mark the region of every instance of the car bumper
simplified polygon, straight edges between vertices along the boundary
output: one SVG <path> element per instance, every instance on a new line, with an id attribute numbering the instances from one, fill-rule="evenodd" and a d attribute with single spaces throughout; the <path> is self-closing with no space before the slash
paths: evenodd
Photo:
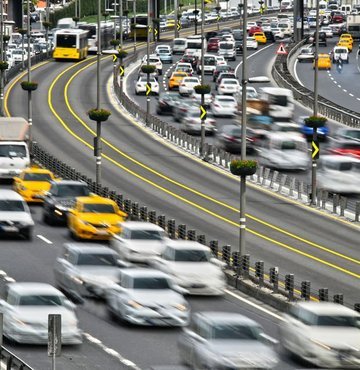
<path id="1" fill-rule="evenodd" d="M 0 167 L 0 179 L 11 179 L 16 176 L 17 176 L 21 173 L 23 169 L 1 169 Z"/>
<path id="2" fill-rule="evenodd" d="M 236 109 L 228 109 L 223 107 L 221 108 L 212 108 L 212 113 L 216 116 L 232 116 L 236 115 Z"/>
<path id="3" fill-rule="evenodd" d="M 187 326 L 189 322 L 189 311 L 183 312 L 176 310 L 170 310 L 156 311 L 150 308 L 146 308 L 141 310 L 129 310 L 125 316 L 125 320 L 131 323 L 136 325 L 149 326 Z"/>
<path id="4" fill-rule="evenodd" d="M 210 284 L 203 282 L 187 282 L 179 281 L 178 279 L 177 284 L 188 291 L 190 295 L 200 295 L 219 296 L 224 294 L 224 291 L 226 287 L 226 285 L 225 281 L 223 282 L 218 282 L 215 284 Z"/>

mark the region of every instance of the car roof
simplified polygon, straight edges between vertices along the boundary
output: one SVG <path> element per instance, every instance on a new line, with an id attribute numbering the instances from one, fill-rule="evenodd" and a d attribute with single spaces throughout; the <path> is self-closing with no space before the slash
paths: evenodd
<path id="1" fill-rule="evenodd" d="M 295 307 L 297 306 L 307 310 L 315 314 L 334 315 L 356 316 L 360 316 L 360 314 L 349 308 L 339 304 L 330 302 L 300 302 L 295 305 Z"/>
<path id="2" fill-rule="evenodd" d="M 216 324 L 223 323 L 230 324 L 228 323 L 235 324 L 244 324 L 260 326 L 257 322 L 243 315 L 236 313 L 229 312 L 211 311 L 204 311 L 200 312 L 194 313 L 194 317 L 198 317 L 210 324 Z"/>
<path id="3" fill-rule="evenodd" d="M 149 222 L 133 221 L 127 221 L 122 223 L 122 227 L 131 230 L 148 230 L 165 231 L 159 226 Z"/>
<path id="4" fill-rule="evenodd" d="M 63 295 L 60 291 L 51 285 L 50 284 L 33 282 L 15 282 L 9 284 L 9 289 L 16 292 L 21 295 L 22 294 L 50 294 Z"/>
<path id="5" fill-rule="evenodd" d="M 132 269 L 127 269 L 121 272 L 122 275 L 126 275 L 134 278 L 139 277 L 158 277 L 169 278 L 169 275 L 159 270 L 150 268 L 130 268 Z"/>
<path id="6" fill-rule="evenodd" d="M 32 167 L 30 167 L 25 169 L 21 172 L 26 173 L 38 173 L 51 174 L 52 172 L 50 170 L 42 168 Z"/>
<path id="7" fill-rule="evenodd" d="M 90 196 L 85 196 L 77 197 L 77 202 L 79 202 L 87 204 L 96 204 L 100 202 L 104 204 L 110 204 L 112 205 L 116 202 L 110 199 L 96 195 L 92 195 Z"/>
<path id="8" fill-rule="evenodd" d="M 56 181 L 54 180 L 50 182 L 51 184 L 62 185 L 76 185 L 81 186 L 79 185 L 85 186 L 83 185 L 87 186 L 87 183 L 83 181 L 71 180 L 60 180 Z"/>
<path id="9" fill-rule="evenodd" d="M 107 253 L 117 255 L 117 253 L 112 249 L 104 245 L 99 244 L 83 243 L 65 243 L 64 246 L 65 247 L 69 250 L 76 252 L 80 254 L 84 253 L 85 254 L 90 253 L 94 254 L 101 253 Z"/>
<path id="10" fill-rule="evenodd" d="M 169 240 L 167 244 L 167 246 L 177 250 L 186 250 L 190 249 L 208 251 L 209 249 L 210 248 L 206 246 L 195 241 L 183 240 Z"/>
<path id="11" fill-rule="evenodd" d="M 23 197 L 21 195 L 14 191 L 9 189 L 0 189 L 0 199 L 15 200 L 24 201 Z"/>

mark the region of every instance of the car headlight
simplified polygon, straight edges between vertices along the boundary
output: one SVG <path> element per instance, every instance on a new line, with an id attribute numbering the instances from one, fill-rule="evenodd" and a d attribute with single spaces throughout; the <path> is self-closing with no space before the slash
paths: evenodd
<path id="1" fill-rule="evenodd" d="M 183 304 L 176 304 L 172 306 L 174 307 L 180 311 L 184 312 L 188 310 L 188 306 Z"/>
<path id="2" fill-rule="evenodd" d="M 325 344 L 321 342 L 314 339 L 311 339 L 311 342 L 317 346 L 318 346 L 325 350 L 331 351 L 332 349 L 332 348 Z"/>
<path id="3" fill-rule="evenodd" d="M 84 282 L 83 279 L 80 278 L 76 276 L 71 276 L 70 278 L 76 283 L 81 285 L 85 283 Z"/>
<path id="4" fill-rule="evenodd" d="M 23 185 L 20 185 L 19 188 L 20 190 L 25 191 L 28 189 Z"/>
<path id="5" fill-rule="evenodd" d="M 80 222 L 85 225 L 90 226 L 92 225 L 88 222 L 80 219 L 79 220 Z"/>
<path id="6" fill-rule="evenodd" d="M 62 211 L 67 211 L 69 208 L 65 206 L 60 205 L 56 205 L 56 209 Z"/>
<path id="7" fill-rule="evenodd" d="M 131 308 L 139 309 L 143 307 L 140 303 L 139 303 L 135 301 L 131 300 L 127 302 L 127 305 L 133 307 Z"/>

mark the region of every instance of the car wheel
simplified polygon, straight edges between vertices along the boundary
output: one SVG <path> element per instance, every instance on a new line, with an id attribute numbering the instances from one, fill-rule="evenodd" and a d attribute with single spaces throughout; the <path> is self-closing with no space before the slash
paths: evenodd
<path id="1" fill-rule="evenodd" d="M 21 234 L 22 234 L 22 235 L 26 240 L 31 241 L 33 238 L 33 227 L 29 227 L 25 229 L 24 229 Z"/>
<path id="2" fill-rule="evenodd" d="M 139 95 L 139 92 L 137 91 L 134 92 L 136 93 L 134 94 Z"/>
<path id="3" fill-rule="evenodd" d="M 158 74 L 161 75 L 162 75 L 162 70 L 158 70 Z"/>
<path id="4" fill-rule="evenodd" d="M 45 224 L 49 225 L 53 225 L 54 223 L 50 215 L 45 211 L 44 210 L 42 219 Z"/>

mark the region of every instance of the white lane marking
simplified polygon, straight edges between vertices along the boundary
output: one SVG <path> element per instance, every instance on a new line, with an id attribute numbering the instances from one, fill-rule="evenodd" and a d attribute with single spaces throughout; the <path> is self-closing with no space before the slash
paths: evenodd
<path id="1" fill-rule="evenodd" d="M 48 244 L 52 244 L 54 243 L 45 237 L 41 235 L 36 235 L 39 239 L 43 240 L 43 241 Z"/>
<path id="2" fill-rule="evenodd" d="M 349 96 L 354 97 L 354 94 L 350 93 L 349 92 Z"/>
<path id="3" fill-rule="evenodd" d="M 251 301 L 236 294 L 229 290 L 225 289 L 225 292 L 235 298 L 243 302 L 271 316 L 272 316 L 281 321 L 284 321 L 284 319 L 280 316 L 272 312 L 267 309 L 260 306 L 255 303 L 251 302 Z"/>
<path id="4" fill-rule="evenodd" d="M 334 77 L 330 77 L 331 80 L 334 80 Z"/>
<path id="5" fill-rule="evenodd" d="M 296 60 L 294 64 L 294 74 L 295 78 L 300 85 L 304 87 L 303 83 L 301 81 L 298 76 L 297 72 L 297 68 L 298 60 Z"/>
<path id="6" fill-rule="evenodd" d="M 346 93 L 348 91 L 345 89 L 342 90 Z"/>
<path id="7" fill-rule="evenodd" d="M 111 356 L 117 359 L 120 363 L 125 365 L 133 369 L 140 370 L 140 369 L 136 364 L 129 360 L 125 358 L 119 353 L 113 349 L 106 346 L 98 339 L 87 333 L 84 333 L 84 337 L 90 342 L 97 346 L 105 352 Z"/>
<path id="8" fill-rule="evenodd" d="M 249 59 L 261 52 L 274 45 L 270 44 L 269 45 L 258 50 L 252 54 L 247 57 L 247 59 Z M 242 64 L 242 60 L 237 66 L 235 69 L 235 75 L 237 75 L 237 72 L 239 68 Z"/>
<path id="9" fill-rule="evenodd" d="M 340 88 L 341 88 L 341 85 L 340 84 L 336 85 Z"/>

